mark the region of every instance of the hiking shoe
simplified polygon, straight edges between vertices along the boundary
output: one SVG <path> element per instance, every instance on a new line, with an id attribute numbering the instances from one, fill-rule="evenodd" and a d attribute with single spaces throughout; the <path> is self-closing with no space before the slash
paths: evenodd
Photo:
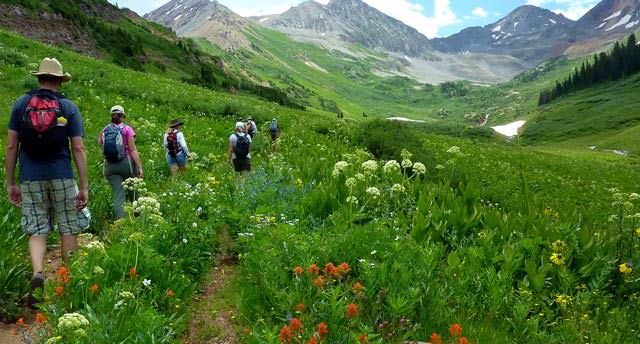
<path id="1" fill-rule="evenodd" d="M 27 304 L 30 308 L 35 309 L 37 308 L 36 305 L 39 301 L 33 294 L 34 291 L 39 288 L 43 288 L 45 280 L 44 279 L 41 275 L 36 275 L 31 279 L 30 284 L 30 288 L 27 300 Z"/>

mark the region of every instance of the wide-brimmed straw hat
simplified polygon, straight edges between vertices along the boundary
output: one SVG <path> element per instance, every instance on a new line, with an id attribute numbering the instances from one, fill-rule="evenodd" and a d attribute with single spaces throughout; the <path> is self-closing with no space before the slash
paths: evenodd
<path id="1" fill-rule="evenodd" d="M 169 127 L 174 127 L 182 125 L 184 125 L 184 123 L 178 119 L 174 119 L 170 122 Z"/>
<path id="2" fill-rule="evenodd" d="M 41 62 L 38 71 L 31 71 L 31 75 L 36 76 L 51 76 L 61 78 L 63 82 L 69 81 L 71 78 L 71 74 L 63 72 L 63 67 L 61 63 L 55 58 L 44 58 Z"/>

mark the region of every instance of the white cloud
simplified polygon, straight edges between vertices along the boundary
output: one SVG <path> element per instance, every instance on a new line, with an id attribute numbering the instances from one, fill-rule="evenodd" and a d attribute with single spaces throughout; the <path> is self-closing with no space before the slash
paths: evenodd
<path id="1" fill-rule="evenodd" d="M 436 36 L 440 28 L 461 22 L 451 8 L 449 0 L 433 0 L 434 4 L 434 15 L 428 17 L 422 13 L 423 8 L 420 4 L 405 0 L 397 0 L 393 1 L 385 0 L 362 0 L 369 5 L 383 12 L 388 15 L 397 19 L 414 28 L 429 38 L 432 38 Z"/>
<path id="2" fill-rule="evenodd" d="M 111 3 L 115 5 L 116 4 L 121 8 L 129 8 L 137 13 L 141 16 L 158 8 L 170 0 L 107 0 Z"/>
<path id="3" fill-rule="evenodd" d="M 476 7 L 472 12 L 473 15 L 480 17 L 485 18 L 489 15 L 487 11 L 481 7 Z"/>
<path id="4" fill-rule="evenodd" d="M 591 9 L 600 1 L 597 0 L 528 0 L 526 4 L 542 7 L 556 7 L 552 11 L 556 13 L 561 14 L 570 19 L 575 20 L 579 19 Z"/>

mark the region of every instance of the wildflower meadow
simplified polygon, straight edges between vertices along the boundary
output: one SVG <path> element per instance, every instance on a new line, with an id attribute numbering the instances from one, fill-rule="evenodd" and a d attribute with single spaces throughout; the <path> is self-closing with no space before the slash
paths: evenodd
<path id="1" fill-rule="evenodd" d="M 640 261 L 640 178 L 635 157 L 615 159 L 595 154 L 573 157 L 494 139 L 454 138 L 429 134 L 418 125 L 377 121 L 364 122 L 285 108 L 247 96 L 216 92 L 151 75 L 122 70 L 112 65 L 0 32 L 0 104 L 6 114 L 15 98 L 35 85 L 27 73 L 43 55 L 56 55 L 75 78 L 63 90 L 79 106 L 84 117 L 90 174 L 90 208 L 94 219 L 70 265 L 49 269 L 40 307 L 30 321 L 21 300 L 27 292 L 30 270 L 25 238 L 20 227 L 20 212 L 3 198 L 0 202 L 0 318 L 17 326 L 16 338 L 29 343 L 181 343 L 189 328 L 198 294 L 211 271 L 222 233 L 229 234 L 236 273 L 224 296 L 234 308 L 233 327 L 244 343 L 258 343 L 636 343 L 640 341 L 640 277 L 636 266 Z M 126 218 L 113 222 L 110 187 L 102 174 L 102 156 L 96 139 L 115 103 L 127 108 L 127 122 L 134 127 L 145 171 L 144 179 L 127 179 L 124 187 L 139 197 L 126 205 Z M 277 117 L 283 131 L 280 141 L 272 146 L 268 135 L 259 134 L 252 147 L 253 173 L 241 179 L 226 163 L 227 141 L 237 117 L 251 114 L 265 134 L 269 119 Z M 170 179 L 161 144 L 164 127 L 175 117 L 183 118 L 185 136 L 194 154 L 186 173 Z M 4 146 L 8 116 L 1 116 L 0 143 Z M 394 133 L 394 140 L 374 136 L 380 132 Z M 53 235 L 48 242 L 55 246 L 59 240 Z"/>

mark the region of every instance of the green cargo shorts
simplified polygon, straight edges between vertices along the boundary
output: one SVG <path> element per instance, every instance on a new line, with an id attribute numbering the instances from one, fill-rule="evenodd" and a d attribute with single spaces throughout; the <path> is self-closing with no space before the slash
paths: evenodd
<path id="1" fill-rule="evenodd" d="M 88 223 L 90 216 L 88 211 L 78 211 L 76 207 L 78 188 L 74 179 L 57 179 L 55 180 L 21 182 L 22 206 L 22 226 L 25 233 L 30 236 L 47 236 L 52 229 L 57 221 L 59 232 L 63 235 L 77 235 L 84 229 L 88 228 Z"/>

